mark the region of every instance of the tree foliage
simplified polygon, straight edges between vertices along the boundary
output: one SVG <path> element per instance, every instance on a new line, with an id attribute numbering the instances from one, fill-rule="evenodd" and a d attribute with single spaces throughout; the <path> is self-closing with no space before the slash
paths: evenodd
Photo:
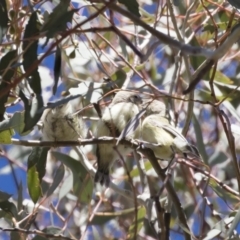
<path id="1" fill-rule="evenodd" d="M 240 120 L 239 79 L 239 4 L 238 0 L 164 1 L 94 1 L 86 2 L 77 0 L 47 1 L 18 1 L 0 0 L 0 141 L 2 145 L 0 153 L 1 164 L 0 173 L 0 236 L 17 239 L 122 239 L 238 239 L 240 234 L 239 223 L 240 178 L 239 159 Z M 141 140 L 126 140 L 123 132 L 120 139 L 106 138 L 94 139 L 94 129 L 104 107 L 109 104 L 116 89 L 128 89 L 141 93 L 143 97 L 159 98 L 166 103 L 169 116 L 176 127 L 180 128 L 190 143 L 196 145 L 204 162 L 177 158 L 167 173 L 162 170 L 164 163 L 158 161 L 150 150 L 142 147 Z M 41 116 L 50 101 L 53 108 L 69 101 L 74 105 L 75 111 L 80 113 L 89 129 L 88 137 L 78 142 L 41 142 Z M 124 160 L 116 161 L 112 168 L 110 189 L 93 183 L 96 165 L 96 144 L 118 142 L 132 147 L 133 153 Z M 129 128 L 139 119 L 134 119 Z"/>

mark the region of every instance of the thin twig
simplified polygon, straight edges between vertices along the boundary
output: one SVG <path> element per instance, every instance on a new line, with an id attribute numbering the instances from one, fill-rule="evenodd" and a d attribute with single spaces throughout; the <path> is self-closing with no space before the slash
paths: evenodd
<path id="1" fill-rule="evenodd" d="M 26 234 L 34 234 L 42 236 L 48 238 L 58 239 L 65 240 L 75 240 L 74 238 L 66 237 L 60 234 L 60 235 L 55 234 L 51 234 L 45 233 L 41 231 L 37 230 L 27 230 L 20 228 L 6 228 L 0 227 L 0 231 L 1 230 L 5 232 L 18 232 Z"/>

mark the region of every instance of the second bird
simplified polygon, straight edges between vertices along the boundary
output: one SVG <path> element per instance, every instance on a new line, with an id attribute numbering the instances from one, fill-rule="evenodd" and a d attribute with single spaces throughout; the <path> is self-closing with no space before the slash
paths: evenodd
<path id="1" fill-rule="evenodd" d="M 124 91 L 119 91 L 115 96 L 111 104 L 106 108 L 102 117 L 97 126 L 96 136 L 98 137 L 107 136 L 118 137 L 123 130 L 127 124 L 139 111 L 139 106 L 142 102 L 141 98 L 138 94 L 130 92 Z M 111 166 L 114 161 L 120 158 L 118 153 L 113 149 L 114 144 L 99 144 L 96 151 L 98 167 L 95 177 L 95 182 L 100 182 L 101 185 L 109 186 L 110 181 L 109 172 Z M 119 144 L 118 148 L 118 152 L 124 157 L 131 152 L 131 148 Z"/>
<path id="2" fill-rule="evenodd" d="M 175 128 L 171 125 L 165 115 L 166 108 L 163 102 L 155 100 L 148 105 L 146 109 L 146 113 L 147 117 L 143 120 L 141 132 L 142 140 L 156 145 L 158 146 L 149 145 L 149 148 L 153 150 L 155 156 L 161 160 L 165 160 L 169 161 L 173 159 L 176 153 L 180 154 L 181 156 L 185 157 L 189 154 L 196 157 L 200 159 L 201 158 L 198 151 L 195 146 L 189 144 L 185 137 Z"/>

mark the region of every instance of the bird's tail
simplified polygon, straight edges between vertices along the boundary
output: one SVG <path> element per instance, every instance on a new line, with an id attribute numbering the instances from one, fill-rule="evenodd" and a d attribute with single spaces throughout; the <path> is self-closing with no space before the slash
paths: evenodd
<path id="1" fill-rule="evenodd" d="M 103 186 L 109 187 L 110 181 L 109 171 L 101 169 L 98 168 L 95 175 L 94 182 L 96 183 L 98 182 Z"/>
<path id="2" fill-rule="evenodd" d="M 191 157 L 195 157 L 201 160 L 202 160 L 202 158 L 197 148 L 195 148 L 197 147 L 191 144 L 189 144 L 186 148 L 185 154 L 188 155 L 193 156 Z"/>

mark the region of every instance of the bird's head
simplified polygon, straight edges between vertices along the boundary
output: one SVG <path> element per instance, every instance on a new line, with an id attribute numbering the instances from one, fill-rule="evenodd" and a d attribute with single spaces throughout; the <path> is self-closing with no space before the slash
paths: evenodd
<path id="1" fill-rule="evenodd" d="M 138 105 L 142 104 L 142 99 L 139 94 L 133 92 L 121 91 L 117 93 L 113 99 L 112 104 L 116 104 L 122 102 L 130 102 L 135 104 Z"/>
<path id="2" fill-rule="evenodd" d="M 153 114 L 159 114 L 163 116 L 165 116 L 166 111 L 166 107 L 164 103 L 161 101 L 155 99 L 151 102 L 148 101 L 143 103 L 142 106 L 142 108 L 146 108 L 146 114 L 147 116 Z"/>

